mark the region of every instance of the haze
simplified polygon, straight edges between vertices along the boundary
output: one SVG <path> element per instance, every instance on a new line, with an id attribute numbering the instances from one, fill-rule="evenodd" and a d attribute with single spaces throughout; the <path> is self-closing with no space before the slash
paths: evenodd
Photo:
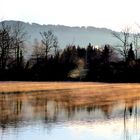
<path id="1" fill-rule="evenodd" d="M 123 26 L 127 25 L 131 25 L 135 23 L 140 23 L 139 12 L 140 14 L 139 2 L 140 4 L 139 0 L 0 0 L 1 5 L 0 12 L 0 19 L 3 20 L 19 20 L 32 23 L 33 22 L 35 22 L 41 24 L 58 24 L 72 26 L 87 26 L 104 27 L 109 28 L 114 30 L 118 30 L 122 29 Z"/>

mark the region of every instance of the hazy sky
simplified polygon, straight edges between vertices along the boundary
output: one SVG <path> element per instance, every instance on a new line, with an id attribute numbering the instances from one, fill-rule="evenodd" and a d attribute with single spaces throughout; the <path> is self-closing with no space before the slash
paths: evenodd
<path id="1" fill-rule="evenodd" d="M 120 29 L 124 27 L 122 26 L 131 25 L 136 23 L 140 24 L 140 0 L 0 0 L 0 19 L 3 20 L 19 20 L 32 23 L 33 22 L 35 22 L 41 24 L 58 24 L 72 26 L 86 26 L 105 27 L 110 28 L 116 30 L 122 30 Z"/>

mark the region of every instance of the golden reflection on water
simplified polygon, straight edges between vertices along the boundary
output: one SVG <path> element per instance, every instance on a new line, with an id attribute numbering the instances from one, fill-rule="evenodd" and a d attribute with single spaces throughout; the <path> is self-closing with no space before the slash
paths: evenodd
<path id="1" fill-rule="evenodd" d="M 106 116 L 110 116 L 113 111 L 115 110 L 119 110 L 124 109 L 124 111 L 128 110 L 131 115 L 133 107 L 137 105 L 140 97 L 139 93 L 134 95 L 133 93 L 126 93 L 126 94 L 119 92 L 121 93 L 95 93 L 90 89 L 79 89 L 75 90 L 56 90 L 45 92 L 21 93 L 17 94 L 13 93 L 8 94 L 4 93 L 5 94 L 0 94 L 0 121 L 1 127 L 7 126 L 5 125 L 17 123 L 22 121 L 39 119 L 48 121 L 48 119 L 51 121 L 55 121 L 58 119 L 66 120 L 72 118 L 79 113 L 86 110 L 86 113 L 88 113 L 95 111 L 97 109 L 102 111 Z M 79 114 L 80 118 L 82 118 L 86 117 L 86 114 L 80 114 L 82 115 Z M 116 116 L 117 118 L 117 113 Z"/>

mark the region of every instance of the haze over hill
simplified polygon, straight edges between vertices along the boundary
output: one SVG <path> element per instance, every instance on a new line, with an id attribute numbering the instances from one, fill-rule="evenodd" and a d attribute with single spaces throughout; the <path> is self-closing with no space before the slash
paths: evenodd
<path id="1" fill-rule="evenodd" d="M 89 42 L 94 45 L 98 45 L 100 46 L 105 44 L 109 44 L 113 45 L 118 43 L 116 38 L 114 38 L 112 34 L 112 30 L 104 28 L 99 28 L 88 26 L 90 27 L 72 27 L 61 25 L 42 25 L 35 23 L 28 23 L 22 22 L 23 25 L 26 32 L 27 32 L 27 36 L 26 39 L 27 43 L 32 44 L 35 39 L 37 39 L 39 42 L 41 39 L 40 32 L 45 31 L 52 30 L 53 32 L 58 38 L 60 48 L 64 48 L 66 45 L 73 44 L 77 46 L 78 45 L 82 47 L 86 47 L 89 43 Z M 8 25 L 12 25 L 18 21 L 6 21 L 4 22 Z"/>

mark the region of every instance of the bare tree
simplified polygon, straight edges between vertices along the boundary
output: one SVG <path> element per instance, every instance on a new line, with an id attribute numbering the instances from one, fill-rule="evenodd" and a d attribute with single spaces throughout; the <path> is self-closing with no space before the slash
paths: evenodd
<path id="1" fill-rule="evenodd" d="M 114 37 L 118 39 L 122 44 L 123 45 L 120 45 L 118 49 L 121 55 L 124 57 L 124 58 L 126 62 L 128 54 L 129 46 L 130 42 L 129 44 L 130 33 L 130 29 L 131 28 L 127 27 L 123 29 L 122 32 L 119 33 L 115 32 L 112 33 Z"/>
<path id="2" fill-rule="evenodd" d="M 140 34 L 138 33 L 134 33 L 133 36 L 133 41 L 135 53 L 135 57 L 137 61 L 138 58 L 138 56 L 139 44 Z"/>
<path id="3" fill-rule="evenodd" d="M 23 57 L 23 52 L 25 39 L 26 31 L 25 33 L 24 28 L 21 22 L 17 22 L 13 25 L 7 25 L 5 21 L 3 21 L 1 22 L 0 35 L 0 67 L 3 69 L 5 69 L 7 65 L 8 67 L 8 61 L 9 63 L 9 67 L 11 63 L 16 62 L 17 66 L 20 66 L 21 61 L 22 63 Z"/>
<path id="4" fill-rule="evenodd" d="M 12 45 L 11 31 L 11 27 L 5 24 L 5 22 L 1 22 L 0 37 L 0 67 L 1 69 L 5 69 L 7 65 L 7 63 L 10 57 Z"/>
<path id="5" fill-rule="evenodd" d="M 42 40 L 41 40 L 44 47 L 45 45 L 45 56 L 47 60 L 48 54 L 52 48 L 55 48 L 55 52 L 58 45 L 56 44 L 58 44 L 57 37 L 53 34 L 51 30 L 50 30 L 46 32 L 45 31 L 40 33 L 42 38 Z"/>
<path id="6" fill-rule="evenodd" d="M 24 48 L 25 39 L 27 34 L 24 29 L 24 27 L 22 23 L 21 22 L 17 22 L 14 26 L 13 24 L 12 31 L 13 44 L 13 48 L 15 55 L 15 57 L 17 65 L 18 67 L 20 64 L 20 60 L 22 59 L 19 59 L 23 56 L 21 56 L 23 52 Z"/>
<path id="7" fill-rule="evenodd" d="M 53 45 L 54 47 L 54 55 L 56 56 L 59 52 L 58 40 L 56 36 L 54 39 Z"/>
<path id="8" fill-rule="evenodd" d="M 39 42 L 38 41 L 37 39 L 34 40 L 33 49 L 34 47 L 32 55 L 35 60 L 36 58 L 37 63 L 39 60 L 40 59 L 41 59 L 45 57 L 45 51 L 43 50 L 45 50 L 44 46 L 41 46 L 43 45 Z"/>

